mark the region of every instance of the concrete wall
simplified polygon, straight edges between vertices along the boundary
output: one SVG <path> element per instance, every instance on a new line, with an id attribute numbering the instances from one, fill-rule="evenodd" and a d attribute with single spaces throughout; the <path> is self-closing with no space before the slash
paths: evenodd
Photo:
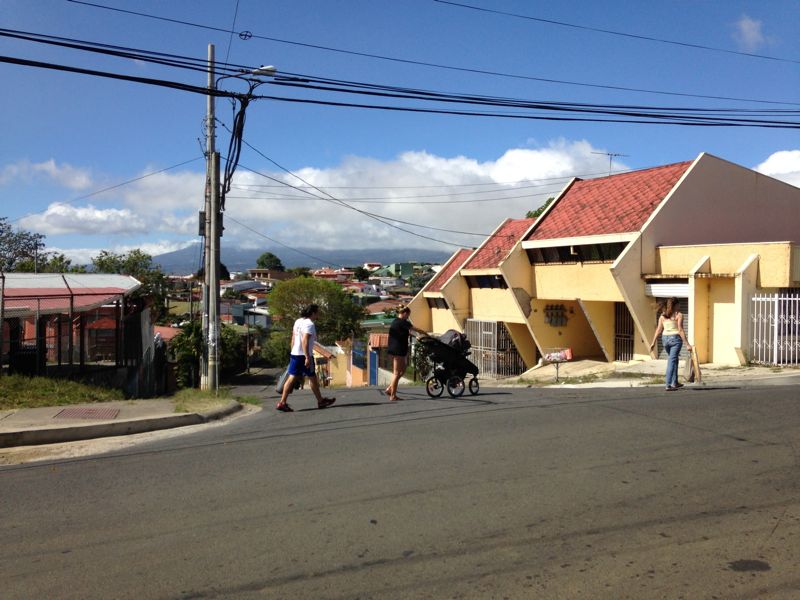
<path id="1" fill-rule="evenodd" d="M 511 336 L 513 342 L 524 362 L 527 368 L 533 367 L 537 362 L 536 352 L 537 348 L 527 324 L 511 323 L 506 323 L 506 326 Z"/>
<path id="2" fill-rule="evenodd" d="M 587 320 L 607 361 L 611 362 L 614 360 L 615 322 L 615 307 L 613 302 L 587 301 L 581 300 L 580 304 Z"/>
<path id="3" fill-rule="evenodd" d="M 656 325 L 653 316 L 656 310 L 656 304 L 653 298 L 645 296 L 645 283 L 642 277 L 641 259 L 642 253 L 642 242 L 639 238 L 629 244 L 611 268 L 611 272 L 615 280 L 634 321 L 634 360 L 646 360 L 650 358 L 649 346 L 655 331 Z"/>
<path id="4" fill-rule="evenodd" d="M 591 263 L 579 264 L 537 264 L 533 266 L 532 271 L 534 295 L 538 298 L 547 298 L 557 300 L 573 300 L 577 298 L 593 301 L 622 301 L 623 297 L 617 284 L 610 270 L 611 263 Z"/>
<path id="5" fill-rule="evenodd" d="M 745 365 L 750 359 L 750 321 L 751 299 L 757 288 L 757 276 L 759 268 L 759 259 L 758 255 L 753 255 L 739 268 L 735 281 L 735 303 L 739 318 L 739 330 L 735 340 L 736 344 L 735 349 L 739 365 Z"/>
<path id="6" fill-rule="evenodd" d="M 705 256 L 709 258 L 708 272 L 718 274 L 732 274 L 737 272 L 752 255 L 760 256 L 757 283 L 758 288 L 783 287 L 791 287 L 791 273 L 793 245 L 787 242 L 771 242 L 773 243 L 701 245 L 676 247 L 662 247 L 655 250 L 656 273 L 686 275 L 700 256 Z"/>
<path id="7" fill-rule="evenodd" d="M 800 242 L 800 189 L 708 154 L 702 154 L 690 168 L 674 191 L 650 219 L 643 232 L 642 272 L 656 272 L 656 247 L 660 246 L 787 241 Z"/>
<path id="8" fill-rule="evenodd" d="M 470 293 L 472 312 L 472 318 L 491 321 L 501 321 L 515 323 L 524 323 L 525 319 L 516 300 L 512 289 L 487 289 L 471 288 Z"/>
<path id="9" fill-rule="evenodd" d="M 736 338 L 739 330 L 740 318 L 735 301 L 735 292 L 734 279 L 730 278 L 718 279 L 709 279 L 708 303 L 710 336 L 711 340 L 708 361 L 721 364 L 740 364 L 735 349 L 738 345 Z"/>
<path id="10" fill-rule="evenodd" d="M 411 312 L 409 318 L 414 326 L 428 332 L 432 331 L 432 310 L 428 305 L 424 293 L 420 292 L 407 304 Z"/>
<path id="11" fill-rule="evenodd" d="M 457 321 L 453 313 L 450 309 L 433 308 L 431 311 L 431 327 L 425 330 L 432 333 L 441 334 L 448 330 L 453 329 L 463 332 L 462 322 Z"/>
<path id="12" fill-rule="evenodd" d="M 567 320 L 566 325 L 554 327 L 545 322 L 545 307 L 553 302 L 543 299 L 534 299 L 532 303 L 533 310 L 530 321 L 540 352 L 545 353 L 549 348 L 566 347 L 572 347 L 575 359 L 586 358 L 597 358 L 603 356 L 603 352 L 578 301 L 558 301 L 565 306 Z"/>

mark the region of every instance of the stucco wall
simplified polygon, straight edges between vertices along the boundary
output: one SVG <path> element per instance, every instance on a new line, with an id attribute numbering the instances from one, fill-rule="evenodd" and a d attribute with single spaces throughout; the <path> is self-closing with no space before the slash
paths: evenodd
<path id="1" fill-rule="evenodd" d="M 526 368 L 534 367 L 537 361 L 536 354 L 536 345 L 526 324 L 510 323 L 505 323 L 513 342 L 525 364 Z"/>
<path id="2" fill-rule="evenodd" d="M 470 292 L 472 309 L 472 318 L 491 321 L 502 321 L 516 323 L 523 323 L 524 319 L 513 293 L 513 289 L 487 289 L 471 288 Z"/>
<path id="3" fill-rule="evenodd" d="M 615 307 L 613 302 L 587 301 L 580 301 L 587 319 L 595 335 L 607 361 L 612 362 L 614 358 L 615 320 Z"/>
<path id="4" fill-rule="evenodd" d="M 598 358 L 603 356 L 602 350 L 590 326 L 582 309 L 577 301 L 561 301 L 565 308 L 567 320 L 566 325 L 554 327 L 545 322 L 545 307 L 551 303 L 546 300 L 534 299 L 532 303 L 533 310 L 530 320 L 531 325 L 541 352 L 545 354 L 550 348 L 565 347 L 572 347 L 575 359 L 588 358 Z"/>
<path id="5" fill-rule="evenodd" d="M 790 287 L 791 276 L 790 272 L 792 249 L 792 244 L 785 242 L 779 243 L 701 245 L 676 247 L 663 247 L 656 249 L 656 272 L 664 274 L 687 274 L 701 256 L 709 256 L 709 272 L 719 274 L 735 274 L 753 254 L 760 256 L 757 283 L 758 287 Z"/>
<path id="6" fill-rule="evenodd" d="M 641 267 L 642 241 L 640 237 L 627 247 L 617 260 L 611 270 L 615 280 L 634 321 L 634 358 L 640 360 L 649 359 L 650 355 L 649 346 L 655 331 L 656 326 L 654 316 L 656 305 L 654 299 L 646 296 L 645 291 L 645 283 L 641 276 L 642 272 Z"/>
<path id="7" fill-rule="evenodd" d="M 526 253 L 518 243 L 505 261 L 501 264 L 501 269 L 510 287 L 524 289 L 529 295 L 533 295 L 532 291 L 531 270 L 532 267 Z"/>
<path id="8" fill-rule="evenodd" d="M 452 311 L 448 309 L 433 308 L 431 311 L 431 328 L 425 331 L 441 334 L 448 330 L 453 329 L 464 332 L 461 323 L 455 319 Z"/>
<path id="9" fill-rule="evenodd" d="M 532 271 L 534 295 L 538 298 L 545 298 L 555 300 L 573 300 L 577 298 L 593 301 L 623 301 L 620 290 L 610 271 L 611 263 L 601 263 L 579 264 L 534 264 Z"/>
<path id="10" fill-rule="evenodd" d="M 431 310 L 427 303 L 427 300 L 423 297 L 423 293 L 419 293 L 407 304 L 411 312 L 409 317 L 412 323 L 417 327 L 426 331 L 432 331 L 432 319 Z"/>
<path id="11" fill-rule="evenodd" d="M 753 255 L 742 267 L 738 272 L 735 282 L 735 303 L 739 318 L 739 330 L 736 343 L 738 363 L 744 365 L 750 360 L 750 321 L 751 299 L 757 288 L 757 276 L 759 268 L 759 259 L 757 255 Z"/>
<path id="12" fill-rule="evenodd" d="M 652 217 L 644 229 L 642 264 L 643 272 L 656 272 L 656 246 L 787 241 L 800 242 L 800 189 L 707 154 L 702 154 L 695 162 L 666 202 Z"/>
<path id="13" fill-rule="evenodd" d="M 442 293 L 446 300 L 456 322 L 463 323 L 466 319 L 471 317 L 470 290 L 464 278 L 459 275 L 454 275 L 445 285 L 442 289 Z"/>
<path id="14" fill-rule="evenodd" d="M 738 344 L 735 337 L 738 332 L 739 316 L 736 310 L 734 280 L 730 278 L 710 280 L 708 300 L 709 304 L 709 325 L 711 342 L 708 361 L 713 363 L 726 364 L 740 364 L 735 349 Z"/>

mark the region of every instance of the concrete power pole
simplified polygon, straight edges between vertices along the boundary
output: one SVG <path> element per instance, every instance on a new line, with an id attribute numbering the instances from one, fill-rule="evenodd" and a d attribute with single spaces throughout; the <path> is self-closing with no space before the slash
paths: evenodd
<path id="1" fill-rule="evenodd" d="M 213 93 L 216 87 L 215 76 L 215 48 L 213 44 L 208 45 L 208 85 L 209 93 L 207 99 L 207 165 L 206 198 L 204 216 L 204 269 L 202 321 L 204 348 L 203 359 L 201 363 L 201 389 L 218 390 L 219 286 L 219 230 L 218 226 L 219 200 L 219 156 L 215 146 L 215 97 Z"/>

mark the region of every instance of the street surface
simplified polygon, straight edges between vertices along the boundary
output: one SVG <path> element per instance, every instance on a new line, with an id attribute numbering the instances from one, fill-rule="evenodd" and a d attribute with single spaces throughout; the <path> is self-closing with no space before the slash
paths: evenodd
<path id="1" fill-rule="evenodd" d="M 375 389 L 336 390 L 337 405 L 316 411 L 309 390 L 294 393 L 291 403 L 297 412 L 285 415 L 271 410 L 275 392 L 266 392 L 266 410 L 216 426 L 144 442 L 100 455 L 0 467 L 0 562 L 3 574 L 2 599 L 197 599 L 236 598 L 336 599 L 451 598 L 486 599 L 790 599 L 800 597 L 800 416 L 796 386 L 758 388 L 707 388 L 667 394 L 659 388 L 603 389 L 496 388 L 459 399 L 428 399 L 422 388 L 402 388 L 403 402 L 389 404 Z"/>

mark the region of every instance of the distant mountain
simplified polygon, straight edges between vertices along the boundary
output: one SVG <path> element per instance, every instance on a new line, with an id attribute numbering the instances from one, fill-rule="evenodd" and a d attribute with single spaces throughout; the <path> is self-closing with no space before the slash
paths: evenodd
<path id="1" fill-rule="evenodd" d="M 221 262 L 231 271 L 244 271 L 249 268 L 254 268 L 258 257 L 265 252 L 271 252 L 280 258 L 286 268 L 303 267 L 313 268 L 347 266 L 358 266 L 368 262 L 378 262 L 384 265 L 394 263 L 414 261 L 435 264 L 442 264 L 453 254 L 445 251 L 417 249 L 363 249 L 325 250 L 310 248 L 298 248 L 299 252 L 282 248 L 264 248 L 256 250 L 250 250 L 228 247 L 223 244 L 221 251 Z M 192 245 L 187 248 L 153 257 L 153 262 L 159 265 L 166 274 L 187 274 L 197 272 L 201 266 L 201 248 L 197 245 Z"/>

